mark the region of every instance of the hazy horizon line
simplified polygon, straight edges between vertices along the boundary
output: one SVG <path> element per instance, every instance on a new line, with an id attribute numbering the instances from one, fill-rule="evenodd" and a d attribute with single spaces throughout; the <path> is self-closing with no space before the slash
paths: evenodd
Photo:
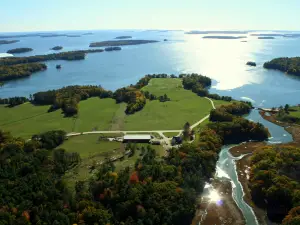
<path id="1" fill-rule="evenodd" d="M 113 28 L 111 29 L 83 29 L 71 30 L 65 29 L 67 30 L 42 30 L 22 31 L 0 31 L 0 34 L 11 33 L 28 33 L 55 32 L 77 32 L 82 31 L 86 32 L 97 31 L 142 31 L 140 30 L 149 31 L 185 31 L 183 32 L 190 31 L 200 31 L 204 32 L 223 31 L 237 31 L 242 32 L 240 31 L 247 32 L 257 32 L 261 31 L 278 32 L 296 32 L 296 31 L 300 32 L 300 28 L 299 30 L 292 30 L 272 29 L 165 29 L 161 28 L 157 29 L 153 28 L 154 29 L 140 28 Z"/>

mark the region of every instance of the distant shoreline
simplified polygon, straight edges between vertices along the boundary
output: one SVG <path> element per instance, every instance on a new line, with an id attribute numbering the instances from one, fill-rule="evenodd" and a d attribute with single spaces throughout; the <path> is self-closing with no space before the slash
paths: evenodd
<path id="1" fill-rule="evenodd" d="M 247 36 L 204 36 L 203 39 L 242 39 L 247 38 Z"/>

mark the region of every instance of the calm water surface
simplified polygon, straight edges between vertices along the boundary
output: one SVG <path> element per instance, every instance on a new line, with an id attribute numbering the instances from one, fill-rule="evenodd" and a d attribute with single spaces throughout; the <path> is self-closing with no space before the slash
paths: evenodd
<path id="1" fill-rule="evenodd" d="M 286 38 L 279 38 L 272 40 L 264 40 L 249 36 L 246 43 L 239 40 L 202 39 L 202 35 L 185 35 L 183 31 L 171 31 L 167 32 L 157 31 L 127 30 L 129 31 L 93 31 L 94 35 L 86 35 L 79 37 L 50 37 L 46 38 L 36 37 L 15 38 L 21 42 L 7 45 L 0 45 L 0 53 L 4 53 L 9 49 L 19 47 L 31 47 L 35 51 L 17 55 L 23 56 L 52 53 L 51 46 L 60 45 L 64 47 L 63 51 L 89 49 L 89 42 L 111 40 L 120 35 L 131 35 L 135 39 L 144 39 L 159 40 L 159 43 L 122 47 L 122 51 L 88 54 L 85 60 L 79 61 L 52 61 L 46 62 L 49 68 L 45 71 L 36 73 L 29 78 L 6 83 L 0 90 L 0 97 L 25 96 L 40 91 L 59 88 L 66 85 L 83 84 L 101 85 L 105 88 L 112 90 L 134 83 L 145 74 L 162 73 L 177 74 L 194 72 L 209 76 L 214 80 L 211 92 L 232 96 L 237 99 L 251 100 L 257 106 L 271 107 L 286 104 L 296 104 L 300 103 L 297 96 L 300 96 L 300 79 L 275 71 L 269 71 L 262 68 L 263 63 L 275 57 L 284 56 L 296 56 L 300 54 L 300 39 Z M 254 68 L 245 65 L 249 60 L 257 62 L 258 66 Z M 62 70 L 56 70 L 56 64 L 62 64 Z M 86 32 L 62 32 L 70 34 L 81 34 Z M 163 39 L 169 39 L 165 43 Z"/>

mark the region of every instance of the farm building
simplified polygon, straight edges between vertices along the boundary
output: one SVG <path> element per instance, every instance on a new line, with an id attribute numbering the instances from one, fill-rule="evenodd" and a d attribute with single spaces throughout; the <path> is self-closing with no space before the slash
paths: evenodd
<path id="1" fill-rule="evenodd" d="M 182 138 L 179 136 L 174 136 L 171 141 L 172 146 L 173 145 L 182 144 Z"/>
<path id="2" fill-rule="evenodd" d="M 151 136 L 149 135 L 125 135 L 123 139 L 123 142 L 126 143 L 132 142 L 133 143 L 149 143 L 151 139 Z"/>

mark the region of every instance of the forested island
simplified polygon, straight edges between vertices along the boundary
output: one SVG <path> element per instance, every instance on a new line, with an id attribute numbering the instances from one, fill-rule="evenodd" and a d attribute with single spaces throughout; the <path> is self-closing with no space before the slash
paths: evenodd
<path id="1" fill-rule="evenodd" d="M 15 38 L 30 37 L 34 37 L 42 35 L 37 33 L 36 33 L 33 33 L 29 34 L 23 34 L 9 35 L 1 35 L 0 38 L 4 38 L 2 39 L 7 38 Z"/>
<path id="2" fill-rule="evenodd" d="M 0 45 L 9 44 L 15 43 L 20 41 L 18 40 L 0 40 Z"/>
<path id="3" fill-rule="evenodd" d="M 255 67 L 256 65 L 256 63 L 251 61 L 248 61 L 246 64 L 246 65 L 253 66 Z"/>
<path id="4" fill-rule="evenodd" d="M 134 45 L 137 45 L 151 43 L 155 43 L 159 41 L 153 40 L 121 40 L 119 41 L 110 41 L 94 42 L 89 45 L 89 47 L 98 47 L 115 46 Z"/>
<path id="5" fill-rule="evenodd" d="M 52 48 L 50 49 L 52 50 L 62 50 L 64 48 L 61 46 L 56 46 Z"/>
<path id="6" fill-rule="evenodd" d="M 275 37 L 271 36 L 262 36 L 258 37 L 258 39 L 275 39 Z"/>
<path id="7" fill-rule="evenodd" d="M 281 37 L 285 35 L 281 34 L 277 34 L 267 33 L 263 33 L 261 34 L 250 34 L 251 36 L 262 37 Z"/>
<path id="8" fill-rule="evenodd" d="M 45 64 L 41 63 L 29 63 L 25 64 L 18 64 L 10 66 L 6 66 L 0 65 L 0 81 L 6 81 L 13 80 L 30 76 L 33 73 L 47 69 L 47 67 Z"/>
<path id="9" fill-rule="evenodd" d="M 7 51 L 7 53 L 12 54 L 23 53 L 33 51 L 33 49 L 31 48 L 14 48 L 16 49 L 11 49 Z"/>
<path id="10" fill-rule="evenodd" d="M 248 38 L 245 36 L 205 36 L 202 38 L 207 39 L 239 39 Z"/>
<path id="11" fill-rule="evenodd" d="M 282 58 L 276 58 L 271 60 L 271 61 L 264 63 L 264 68 L 268 69 L 272 69 L 277 70 L 284 72 L 288 74 L 297 75 L 295 76 L 300 76 L 300 57 L 295 57 L 287 58 L 289 57 L 286 57 Z"/>
<path id="12" fill-rule="evenodd" d="M 121 47 L 109 47 L 105 48 L 105 51 L 120 51 L 121 49 Z"/>
<path id="13" fill-rule="evenodd" d="M 81 37 L 81 35 L 66 35 L 66 37 Z"/>
<path id="14" fill-rule="evenodd" d="M 133 37 L 131 36 L 119 36 L 114 39 L 129 39 Z"/>
<path id="15" fill-rule="evenodd" d="M 24 57 L 8 57 L 0 59 L 0 81 L 7 81 L 27 77 L 31 75 L 32 73 L 47 69 L 45 64 L 41 62 L 52 60 L 65 60 L 69 61 L 76 60 L 83 60 L 86 54 L 88 53 L 103 52 L 103 49 L 97 49 L 95 50 L 90 50 L 74 51 L 57 53 L 45 55 L 40 55 Z"/>
<path id="16" fill-rule="evenodd" d="M 82 60 L 84 59 L 86 54 L 89 53 L 95 53 L 102 52 L 105 50 L 101 49 L 96 49 L 92 50 L 85 50 L 73 51 L 57 53 L 50 54 L 44 55 L 39 55 L 24 57 L 11 57 L 1 58 L 0 61 L 0 65 L 11 65 L 29 63 L 36 62 L 40 62 L 52 60 L 66 60 L 70 61 L 75 60 Z"/>
<path id="17" fill-rule="evenodd" d="M 66 34 L 44 34 L 42 35 L 38 35 L 42 38 L 55 37 L 63 37 L 68 35 Z"/>

